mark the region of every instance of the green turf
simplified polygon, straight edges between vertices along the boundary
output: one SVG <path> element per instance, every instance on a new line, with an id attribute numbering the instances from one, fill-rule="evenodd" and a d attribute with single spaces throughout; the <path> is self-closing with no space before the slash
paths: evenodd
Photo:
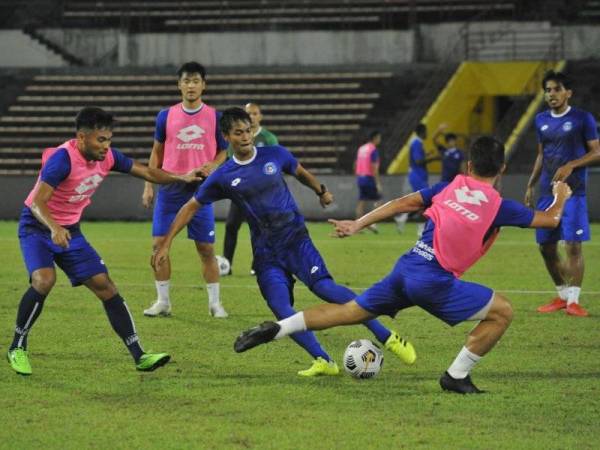
<path id="1" fill-rule="evenodd" d="M 375 380 L 357 381 L 346 375 L 324 379 L 303 379 L 295 374 L 310 365 L 309 357 L 289 339 L 235 355 L 231 345 L 239 331 L 271 317 L 251 275 L 248 235 L 245 228 L 240 236 L 233 276 L 222 280 L 222 298 L 231 318 L 222 321 L 207 316 L 206 291 L 201 288 L 198 259 L 188 241 L 179 237 L 171 254 L 175 273 L 172 279 L 173 317 L 148 319 L 141 313 L 155 298 L 150 265 L 149 223 L 86 223 L 83 231 L 105 260 L 111 274 L 134 315 L 142 342 L 147 349 L 172 353 L 172 363 L 150 374 L 138 373 L 119 339 L 113 334 L 100 303 L 84 288 L 71 289 L 63 273 L 46 303 L 45 310 L 30 335 L 29 346 L 33 375 L 25 379 L 12 373 L 6 360 L 0 368 L 0 448 L 39 448 L 366 449 L 464 448 L 572 449 L 598 448 L 600 437 L 600 374 L 599 339 L 600 313 L 599 244 L 594 241 L 585 246 L 587 273 L 582 300 L 592 315 L 585 319 L 534 313 L 535 307 L 550 298 L 552 287 L 533 242 L 533 231 L 506 229 L 493 249 L 466 277 L 505 292 L 515 307 L 515 321 L 495 350 L 483 359 L 472 375 L 475 382 L 490 394 L 468 397 L 441 393 L 438 378 L 453 360 L 471 326 L 467 324 L 451 328 L 417 308 L 402 313 L 399 320 L 382 319 L 414 343 L 418 353 L 416 366 L 406 367 L 386 351 L 384 369 Z M 357 289 L 366 287 L 387 273 L 396 258 L 414 242 L 414 226 L 398 236 L 391 225 L 383 225 L 380 235 L 364 234 L 342 241 L 329 238 L 326 224 L 310 225 L 312 235 L 337 280 Z M 13 222 L 0 223 L 0 251 L 3 261 L 0 277 L 0 341 L 5 349 L 11 340 L 17 304 L 28 283 Z M 318 332 L 319 339 L 338 362 L 351 339 L 372 338 L 364 328 L 350 327 Z M 301 309 L 319 301 L 300 285 L 296 289 L 296 305 Z"/>

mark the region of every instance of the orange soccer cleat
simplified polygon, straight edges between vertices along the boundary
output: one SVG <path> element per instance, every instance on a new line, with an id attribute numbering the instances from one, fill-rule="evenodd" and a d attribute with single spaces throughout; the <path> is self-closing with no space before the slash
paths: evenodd
<path id="1" fill-rule="evenodd" d="M 547 313 L 554 312 L 558 311 L 567 307 L 567 301 L 561 299 L 557 297 L 553 299 L 550 303 L 543 305 L 537 308 L 537 311 L 541 313 Z"/>
<path id="2" fill-rule="evenodd" d="M 586 317 L 589 315 L 587 311 L 581 306 L 577 303 L 571 303 L 571 304 L 567 306 L 565 311 L 567 315 L 582 317 Z"/>

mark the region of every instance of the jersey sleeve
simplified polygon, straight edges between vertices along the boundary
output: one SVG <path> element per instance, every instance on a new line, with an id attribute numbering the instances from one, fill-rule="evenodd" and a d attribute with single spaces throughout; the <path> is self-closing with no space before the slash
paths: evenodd
<path id="1" fill-rule="evenodd" d="M 215 137 L 217 145 L 217 150 L 227 150 L 228 146 L 227 142 L 224 138 L 220 128 L 220 119 L 222 115 L 222 113 L 218 111 L 216 111 L 216 120 Z"/>
<path id="2" fill-rule="evenodd" d="M 503 199 L 499 210 L 493 222 L 493 227 L 510 226 L 525 228 L 529 227 L 532 223 L 535 211 L 527 207 L 516 201 L 507 199 Z"/>
<path id="3" fill-rule="evenodd" d="M 277 138 L 274 134 L 269 132 L 266 137 L 266 141 L 267 145 L 278 145 L 279 143 Z"/>
<path id="4" fill-rule="evenodd" d="M 542 137 L 538 119 L 538 117 L 537 115 L 534 121 L 534 125 L 536 133 L 537 141 L 538 144 L 542 143 Z"/>
<path id="5" fill-rule="evenodd" d="M 278 145 L 278 154 L 280 162 L 283 172 L 291 175 L 295 175 L 298 165 L 298 161 L 287 148 Z"/>
<path id="6" fill-rule="evenodd" d="M 113 155 L 114 161 L 114 165 L 110 170 L 123 173 L 128 173 L 131 171 L 133 164 L 133 160 L 125 155 L 117 149 L 111 148 L 111 151 Z"/>
<path id="7" fill-rule="evenodd" d="M 442 191 L 449 183 L 447 182 L 439 182 L 432 186 L 427 188 L 422 189 L 418 191 L 421 195 L 423 199 L 423 203 L 425 207 L 431 206 L 433 197 Z"/>
<path id="8" fill-rule="evenodd" d="M 226 198 L 224 193 L 219 182 L 219 172 L 215 171 L 205 180 L 200 185 L 196 191 L 194 197 L 197 202 L 201 204 L 210 204 L 222 199 Z"/>
<path id="9" fill-rule="evenodd" d="M 378 150 L 375 150 L 371 153 L 370 158 L 371 163 L 376 163 L 379 161 L 379 157 Z"/>
<path id="10" fill-rule="evenodd" d="M 157 142 L 164 143 L 166 139 L 166 126 L 169 109 L 164 109 L 159 112 L 156 119 L 156 126 L 155 131 L 154 138 Z"/>
<path id="11" fill-rule="evenodd" d="M 585 142 L 599 139 L 598 138 L 598 132 L 597 125 L 596 121 L 591 113 L 586 113 L 584 117 L 583 124 L 583 132 Z"/>
<path id="12" fill-rule="evenodd" d="M 46 162 L 43 167 L 40 174 L 40 180 L 55 188 L 65 179 L 69 176 L 71 169 L 71 163 L 67 149 L 61 148 L 54 153 Z"/>

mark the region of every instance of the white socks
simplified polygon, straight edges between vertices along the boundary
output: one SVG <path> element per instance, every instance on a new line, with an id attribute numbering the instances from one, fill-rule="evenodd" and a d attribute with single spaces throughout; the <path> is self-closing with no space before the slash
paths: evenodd
<path id="1" fill-rule="evenodd" d="M 580 287 L 570 286 L 572 287 L 568 288 L 568 292 L 567 301 L 568 305 L 575 303 L 577 304 L 579 301 L 579 296 L 581 292 L 581 288 Z"/>
<path id="2" fill-rule="evenodd" d="M 285 319 L 281 320 L 277 322 L 281 327 L 274 339 L 279 339 L 294 333 L 308 330 L 304 319 L 304 313 L 301 311 Z"/>
<path id="3" fill-rule="evenodd" d="M 568 300 L 568 296 L 569 286 L 567 285 L 557 285 L 556 288 L 557 293 L 560 299 L 566 301 Z"/>
<path id="4" fill-rule="evenodd" d="M 155 280 L 155 284 L 157 292 L 157 298 L 159 303 L 170 304 L 169 290 L 170 286 L 170 280 L 159 281 Z"/>
<path id="5" fill-rule="evenodd" d="M 468 376 L 471 370 L 482 357 L 473 353 L 463 346 L 463 347 L 450 367 L 447 371 L 450 376 L 455 379 L 463 379 Z"/>
<path id="6" fill-rule="evenodd" d="M 209 304 L 219 304 L 220 302 L 220 283 L 216 282 L 218 283 L 208 283 L 207 282 L 206 287 L 208 294 L 208 298 Z"/>

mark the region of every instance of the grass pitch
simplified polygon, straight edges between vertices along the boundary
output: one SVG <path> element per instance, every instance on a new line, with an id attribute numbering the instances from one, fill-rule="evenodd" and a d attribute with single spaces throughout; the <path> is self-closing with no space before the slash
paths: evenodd
<path id="1" fill-rule="evenodd" d="M 173 362 L 152 374 L 137 373 L 127 351 L 110 327 L 99 301 L 83 287 L 72 289 L 62 272 L 28 341 L 34 374 L 26 378 L 15 375 L 6 362 L 0 369 L 0 448 L 49 448 L 340 449 L 493 448 L 591 449 L 600 447 L 600 337 L 599 245 L 595 240 L 584 246 L 587 268 L 581 303 L 590 309 L 590 318 L 573 318 L 560 313 L 545 315 L 535 314 L 535 307 L 551 298 L 553 286 L 535 246 L 532 231 L 505 229 L 491 252 L 464 277 L 505 293 L 513 302 L 516 317 L 504 338 L 473 372 L 474 382 L 490 394 L 466 397 L 442 393 L 437 380 L 459 351 L 472 324 L 450 327 L 416 308 L 403 312 L 394 321 L 385 317 L 381 320 L 414 342 L 418 355 L 416 364 L 408 368 L 386 351 L 384 368 L 376 379 L 357 381 L 346 375 L 306 380 L 295 374 L 310 365 L 310 357 L 289 338 L 239 355 L 233 352 L 232 344 L 239 331 L 272 317 L 250 273 L 250 245 L 245 225 L 240 235 L 233 276 L 222 279 L 222 299 L 230 315 L 225 321 L 208 318 L 206 291 L 201 287 L 199 263 L 192 244 L 180 235 L 172 251 L 173 274 L 172 281 L 173 317 L 146 319 L 141 312 L 156 298 L 150 266 L 150 225 L 146 223 L 84 223 L 83 232 L 105 260 L 112 276 L 133 313 L 144 348 L 172 353 Z M 397 258 L 416 241 L 414 226 L 399 236 L 391 225 L 383 224 L 380 235 L 364 234 L 341 241 L 329 237 L 327 224 L 310 224 L 311 234 L 336 280 L 360 291 L 385 275 Z M 0 277 L 0 340 L 6 349 L 12 337 L 17 305 L 28 283 L 20 254 L 14 221 L 0 223 L 0 251 L 3 261 Z M 353 326 L 316 333 L 326 349 L 339 363 L 347 343 L 358 338 L 374 339 L 365 328 Z M 298 282 L 295 292 L 298 310 L 320 301 Z M 223 226 L 219 223 L 217 249 L 222 249 Z M 599 236 L 600 226 L 594 226 L 593 235 Z"/>

